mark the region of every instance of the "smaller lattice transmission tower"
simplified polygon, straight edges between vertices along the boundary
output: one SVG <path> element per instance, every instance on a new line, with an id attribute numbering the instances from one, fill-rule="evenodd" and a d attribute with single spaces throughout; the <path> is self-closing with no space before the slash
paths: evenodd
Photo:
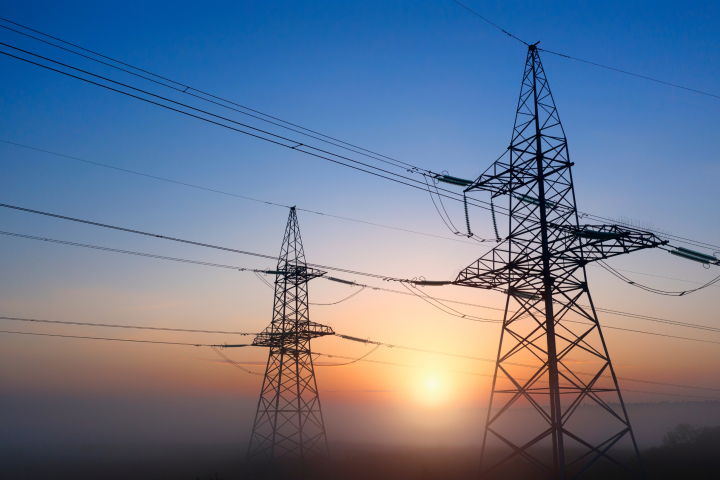
<path id="1" fill-rule="evenodd" d="M 271 324 L 253 340 L 253 345 L 270 347 L 270 351 L 250 441 L 245 468 L 245 478 L 257 480 L 294 479 L 302 480 L 331 478 L 329 451 L 313 364 L 310 342 L 312 338 L 335 334 L 331 328 L 309 321 L 308 281 L 327 273 L 307 267 L 295 207 L 290 212 L 276 271 L 270 272 L 275 274 L 273 318 Z"/>

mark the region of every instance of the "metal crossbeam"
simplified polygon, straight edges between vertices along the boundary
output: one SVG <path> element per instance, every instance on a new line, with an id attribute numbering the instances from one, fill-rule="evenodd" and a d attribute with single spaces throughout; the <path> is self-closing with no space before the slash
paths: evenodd
<path id="1" fill-rule="evenodd" d="M 273 318 L 271 324 L 253 340 L 253 345 L 271 347 L 247 455 L 244 478 L 258 480 L 293 479 L 303 480 L 332 478 L 329 451 L 315 375 L 310 344 L 312 338 L 335 334 L 331 328 L 309 320 L 308 294 L 308 280 L 322 276 L 327 272 L 307 267 L 295 209 L 293 206 L 290 212 L 276 272 Z"/>
<path id="2" fill-rule="evenodd" d="M 506 154 L 487 169 L 464 192 L 488 191 L 492 198 L 507 197 L 509 204 L 508 235 L 502 243 L 462 271 L 453 283 L 476 288 L 500 290 L 508 294 L 481 454 L 481 477 L 502 476 L 502 467 L 517 459 L 523 459 L 538 468 L 539 477 L 563 480 L 576 477 L 602 460 L 643 477 L 638 449 L 588 287 L 585 266 L 591 262 L 666 244 L 650 232 L 619 225 L 581 225 L 578 217 L 567 142 L 537 48 L 529 46 L 511 143 Z M 606 433 L 584 428 L 579 412 L 593 407 L 595 415 L 604 415 L 601 421 Z M 519 429 L 513 426 L 513 416 L 522 408 L 537 413 L 537 424 L 528 423 Z M 627 465 L 613 456 L 627 438 L 630 442 L 625 446 L 635 453 L 634 465 Z M 505 446 L 508 454 L 489 459 L 489 450 Z M 580 306 L 589 302 L 590 309 Z"/>

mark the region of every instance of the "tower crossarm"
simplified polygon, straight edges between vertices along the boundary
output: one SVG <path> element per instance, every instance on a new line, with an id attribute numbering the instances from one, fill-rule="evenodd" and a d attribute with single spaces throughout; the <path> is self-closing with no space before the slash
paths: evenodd
<path id="1" fill-rule="evenodd" d="M 523 191 L 537 183 L 538 179 L 537 172 L 533 165 L 534 157 L 525 162 L 520 161 L 513 164 L 500 160 L 495 162 L 470 185 L 464 191 L 468 193 L 474 191 L 489 191 L 493 197 L 512 194 L 517 191 Z M 560 174 L 570 167 L 574 166 L 574 162 L 567 161 L 563 158 L 553 158 L 552 151 L 543 152 L 543 157 L 547 160 L 550 167 L 543 175 L 549 177 Z M 518 155 L 524 154 L 528 150 L 511 146 L 508 150 Z"/>
<path id="2" fill-rule="evenodd" d="M 276 270 L 271 270 L 264 272 L 268 274 L 274 274 L 282 277 L 287 280 L 288 283 L 295 285 L 306 282 L 312 279 L 324 276 L 327 272 L 318 269 L 310 268 L 304 265 L 297 265 L 287 264 L 284 268 Z"/>
<path id="3" fill-rule="evenodd" d="M 272 325 L 267 327 L 265 330 L 256 336 L 252 343 L 253 346 L 261 346 L 276 347 L 290 344 L 294 344 L 300 341 L 304 341 L 323 336 L 331 336 L 336 334 L 332 328 L 315 322 L 303 322 L 291 326 L 286 331 L 280 332 L 272 332 Z"/>
<path id="4" fill-rule="evenodd" d="M 652 233 L 617 225 L 548 225 L 553 241 L 550 245 L 549 251 L 554 267 L 560 272 L 581 267 L 589 263 L 644 249 L 664 246 L 668 243 Z M 505 290 L 510 286 L 536 274 L 542 262 L 542 254 L 537 245 L 537 236 L 526 235 L 521 238 L 510 237 L 459 273 L 453 284 L 477 288 Z"/>

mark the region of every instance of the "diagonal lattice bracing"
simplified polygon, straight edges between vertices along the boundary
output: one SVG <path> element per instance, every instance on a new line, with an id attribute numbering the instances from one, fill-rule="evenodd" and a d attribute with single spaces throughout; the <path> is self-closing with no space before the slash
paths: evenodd
<path id="1" fill-rule="evenodd" d="M 247 454 L 245 478 L 256 480 L 292 479 L 303 480 L 332 478 L 329 466 L 330 457 L 312 359 L 310 340 L 316 337 L 335 334 L 331 328 L 309 321 L 308 281 L 326 273 L 307 267 L 295 209 L 291 208 L 276 272 L 273 318 L 271 324 L 253 340 L 253 345 L 270 347 L 267 366 Z"/>
<path id="2" fill-rule="evenodd" d="M 488 191 L 493 198 L 506 197 L 509 204 L 508 234 L 504 241 L 460 273 L 454 283 L 470 287 L 500 290 L 508 294 L 481 454 L 481 478 L 503 477 L 523 463 L 533 467 L 539 478 L 562 479 L 574 478 L 601 462 L 617 467 L 625 474 L 643 477 L 638 449 L 588 287 L 585 266 L 590 262 L 665 244 L 652 233 L 616 225 L 581 225 L 578 218 L 567 141 L 536 46 L 529 46 L 511 141 L 506 154 L 487 169 L 466 191 Z M 634 459 L 627 463 L 628 451 Z"/>

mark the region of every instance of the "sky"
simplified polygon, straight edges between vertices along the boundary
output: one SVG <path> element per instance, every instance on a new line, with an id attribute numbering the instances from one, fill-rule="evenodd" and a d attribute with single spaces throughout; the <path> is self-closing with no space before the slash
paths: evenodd
<path id="1" fill-rule="evenodd" d="M 466 178 L 474 178 L 506 149 L 511 132 L 527 48 L 448 0 L 384 2 L 40 2 L 0 2 L 0 16 L 265 113 L 412 164 Z M 439 218 L 427 193 L 271 144 L 2 56 L 0 140 L 266 201 L 443 237 L 431 237 L 300 211 L 298 216 L 308 262 L 402 278 L 448 279 L 487 251 L 488 247 L 453 237 Z M 720 244 L 716 209 L 720 171 L 716 143 L 720 99 L 544 53 L 542 59 L 569 142 L 578 209 L 611 218 L 628 217 L 690 239 Z M 17 418 L 32 418 L 41 411 L 46 425 L 86 424 L 72 438 L 116 440 L 147 440 L 152 423 L 172 411 L 173 439 L 191 438 L 207 412 L 231 411 L 234 436 L 246 438 L 262 380 L 227 365 L 208 348 L 0 335 L 0 396 Z M 270 323 L 273 293 L 251 273 L 164 261 L 3 236 L 0 242 L 0 316 L 258 333 Z M 0 202 L 269 255 L 279 252 L 288 212 L 285 208 L 142 177 L 0 142 Z M 710 2 L 467 2 L 468 6 L 528 42 L 553 51 L 720 96 L 718 5 Z M 477 442 L 490 385 L 491 363 L 382 348 L 367 358 L 409 367 L 360 362 L 344 367 L 323 366 L 333 358 L 319 359 L 317 375 L 330 438 L 379 442 L 448 441 Z M 311 318 L 344 334 L 388 343 L 489 358 L 495 356 L 500 329 L 497 324 L 472 322 L 445 314 L 410 296 L 367 289 L 343 304 L 311 307 Z M 606 329 L 611 358 L 622 377 L 719 389 L 719 335 L 605 314 L 599 320 L 604 325 L 705 340 L 700 342 Z M 2 231 L 248 268 L 270 268 L 274 262 L 1 209 Z M 660 297 L 625 284 L 597 268 L 588 268 L 591 291 L 598 307 L 716 327 L 718 286 L 683 297 Z M 634 280 L 662 289 L 683 290 L 718 274 L 660 251 L 644 251 L 610 261 Z M 250 337 L 21 324 L 0 319 L 2 330 L 198 343 L 230 343 Z M 703 390 L 620 382 L 629 403 L 679 400 L 719 394 Z M 501 293 L 438 286 L 437 296 L 499 309 L 505 304 Z M 89 68 L 91 64 L 3 29 L 0 41 Z M 356 291 L 341 284 L 314 279 L 310 287 L 311 303 L 332 303 Z M 370 350 L 364 345 L 327 337 L 313 342 L 314 351 L 356 358 Z M 260 373 L 268 354 L 256 348 L 226 352 L 235 360 Z M 61 441 L 51 428 L 12 424 L 25 441 Z M 493 237 L 490 213 L 476 208 L 470 212 L 473 231 L 480 237 Z M 498 310 L 456 305 L 463 313 L 499 320 Z M 342 278 L 400 291 L 402 285 L 338 273 Z M 446 205 L 455 223 L 464 224 L 461 204 Z"/>

